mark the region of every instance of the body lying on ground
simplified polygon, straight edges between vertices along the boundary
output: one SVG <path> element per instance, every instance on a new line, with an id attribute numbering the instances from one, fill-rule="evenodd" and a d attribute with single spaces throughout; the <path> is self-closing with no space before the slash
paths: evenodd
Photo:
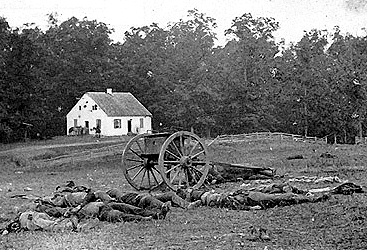
<path id="1" fill-rule="evenodd" d="M 69 182 L 62 187 L 58 186 L 54 195 L 35 199 L 28 203 L 18 208 L 16 219 L 11 222 L 7 227 L 7 231 L 10 232 L 21 230 L 58 230 L 71 228 L 76 230 L 79 223 L 91 219 L 97 219 L 101 221 L 114 222 L 142 221 L 156 219 L 164 219 L 169 211 L 171 205 L 187 209 L 192 208 L 195 203 L 191 203 L 183 199 L 173 192 L 168 192 L 160 194 L 156 194 L 129 192 L 125 193 L 117 189 L 111 189 L 107 191 L 97 191 L 81 186 L 76 186 L 73 182 Z"/>
<path id="2" fill-rule="evenodd" d="M 112 222 L 135 221 L 142 221 L 156 219 L 164 219 L 169 210 L 171 204 L 186 209 L 194 208 L 200 205 L 226 208 L 239 210 L 266 209 L 278 206 L 284 206 L 310 202 L 318 202 L 327 200 L 332 194 L 350 194 L 363 192 L 363 187 L 347 182 L 333 188 L 308 190 L 300 190 L 286 183 L 275 183 L 254 188 L 241 188 L 231 192 L 221 192 L 194 190 L 179 190 L 177 194 L 173 192 L 168 192 L 160 194 L 139 193 L 131 192 L 125 193 L 117 189 L 111 189 L 107 191 L 95 191 L 83 187 L 72 185 L 58 188 L 56 193 L 51 197 L 38 198 L 19 208 L 17 217 L 2 232 L 16 232 L 20 230 L 79 230 L 88 221 L 105 221 Z"/>
<path id="3" fill-rule="evenodd" d="M 362 193 L 363 191 L 362 187 L 352 183 L 347 182 L 339 185 L 333 188 L 305 190 L 302 190 L 290 185 L 289 183 L 275 183 L 268 185 L 264 185 L 253 188 L 241 188 L 231 192 L 220 192 L 196 190 L 181 190 L 177 193 L 183 198 L 190 202 L 201 201 L 201 205 L 216 207 L 222 207 L 239 210 L 266 209 L 278 206 L 284 206 L 305 203 L 312 203 L 328 200 L 332 194 L 343 194 Z"/>

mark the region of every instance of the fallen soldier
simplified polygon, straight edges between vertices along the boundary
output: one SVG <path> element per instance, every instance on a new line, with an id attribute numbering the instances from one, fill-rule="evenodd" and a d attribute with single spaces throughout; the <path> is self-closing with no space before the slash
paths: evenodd
<path id="1" fill-rule="evenodd" d="M 158 194 L 142 193 L 138 193 L 132 192 L 124 193 L 117 189 L 111 189 L 106 192 L 110 197 L 115 199 L 119 202 L 127 203 L 128 204 L 146 209 L 153 209 L 162 207 L 166 203 L 170 203 L 175 206 L 185 209 L 190 209 L 196 207 L 198 204 L 198 202 L 189 202 L 179 196 L 174 192 L 171 191 L 163 193 Z"/>
<path id="2" fill-rule="evenodd" d="M 111 189 L 106 192 L 100 190 L 96 191 L 82 186 L 76 186 L 74 182 L 70 181 L 66 185 L 58 186 L 54 195 L 47 197 L 34 197 L 29 203 L 24 205 L 17 209 L 17 217 L 7 227 L 7 232 L 15 232 L 21 230 L 48 230 L 52 231 L 57 230 L 77 230 L 79 222 L 84 222 L 89 219 L 97 219 L 101 221 L 116 222 L 139 221 L 143 221 L 155 219 L 164 219 L 169 211 L 171 205 L 186 209 L 190 209 L 198 205 L 198 202 L 191 203 L 183 199 L 173 192 L 152 195 L 148 193 L 138 193 L 132 192 L 124 193 L 117 189 Z"/>
<path id="3" fill-rule="evenodd" d="M 209 169 L 208 175 L 206 181 L 211 184 L 217 184 L 225 182 L 231 182 L 241 180 L 271 179 L 275 177 L 275 170 L 271 168 L 266 167 L 262 167 L 252 166 L 248 164 L 241 164 L 218 162 L 212 162 L 211 166 Z"/>
<path id="4" fill-rule="evenodd" d="M 226 192 L 220 193 L 212 191 L 206 191 L 194 190 L 180 191 L 179 194 L 185 199 L 192 202 L 200 199 L 202 205 L 217 207 L 223 207 L 231 209 L 240 210 L 263 209 L 272 208 L 276 206 L 285 206 L 306 203 L 320 202 L 329 199 L 332 194 L 341 194 L 362 193 L 363 191 L 362 187 L 348 182 L 332 188 L 328 189 L 320 189 L 320 193 L 315 190 L 302 190 L 292 186 L 287 183 L 282 183 L 278 184 L 274 183 L 270 185 L 265 185 L 254 188 L 242 188 L 232 192 Z"/>
<path id="5" fill-rule="evenodd" d="M 170 203 L 175 206 L 185 209 L 189 209 L 195 206 L 195 204 L 191 204 L 172 191 L 168 192 L 151 194 L 152 193 L 123 192 L 121 190 L 114 188 L 105 192 L 99 190 L 95 191 L 81 186 L 76 186 L 74 182 L 70 181 L 63 187 L 59 185 L 56 189 L 56 194 L 52 197 L 48 197 L 49 200 L 53 205 L 61 207 L 74 207 L 80 205 L 97 200 L 104 202 L 109 202 L 114 201 L 128 204 L 145 209 L 145 208 L 152 209 L 159 209 L 166 203 Z"/>
<path id="6" fill-rule="evenodd" d="M 156 219 L 163 219 L 169 210 L 167 209 L 163 209 L 159 212 L 146 210 L 126 204 L 120 203 L 91 202 L 82 207 L 78 206 L 74 208 L 66 208 L 64 215 L 57 214 L 57 217 L 50 215 L 50 211 L 54 211 L 54 207 L 50 207 L 41 203 L 35 206 L 34 210 L 28 209 L 24 211 L 20 211 L 14 220 L 13 220 L 7 225 L 5 233 L 14 232 L 18 232 L 22 230 L 35 231 L 35 230 L 56 231 L 62 231 L 69 230 L 78 231 L 78 227 L 79 223 L 85 223 L 90 219 L 96 219 L 113 223 L 118 222 L 141 221 Z"/>

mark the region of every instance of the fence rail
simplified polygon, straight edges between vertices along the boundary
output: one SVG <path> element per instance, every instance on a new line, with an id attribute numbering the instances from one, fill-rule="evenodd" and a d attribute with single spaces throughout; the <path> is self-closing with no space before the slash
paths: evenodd
<path id="1" fill-rule="evenodd" d="M 221 135 L 216 138 L 211 142 L 209 143 L 209 147 L 212 143 L 219 142 L 236 142 L 247 141 L 264 140 L 268 139 L 269 140 L 286 140 L 290 141 L 309 142 L 323 143 L 327 143 L 327 138 L 309 137 L 308 135 L 307 137 L 299 135 L 286 133 L 276 132 L 257 132 L 255 133 L 240 134 L 234 135 Z"/>

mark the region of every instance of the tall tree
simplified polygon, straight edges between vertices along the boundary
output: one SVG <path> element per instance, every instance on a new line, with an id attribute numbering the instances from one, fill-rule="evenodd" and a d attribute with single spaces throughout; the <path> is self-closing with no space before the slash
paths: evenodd
<path id="1" fill-rule="evenodd" d="M 8 118 L 10 110 L 9 100 L 7 99 L 9 94 L 7 90 L 8 88 L 8 84 L 6 80 L 5 76 L 7 69 L 7 59 L 10 48 L 10 44 L 9 41 L 11 33 L 9 25 L 5 18 L 0 17 L 0 64 L 0 117 L 0 141 L 8 141 L 10 137 L 12 130 L 10 125 L 8 122 Z"/>
<path id="2" fill-rule="evenodd" d="M 322 104 L 323 96 L 322 96 L 325 92 L 322 91 L 326 86 L 324 79 L 326 60 L 325 48 L 327 44 L 327 32 L 316 30 L 311 30 L 310 32 L 306 32 L 301 40 L 295 45 L 296 59 L 296 73 L 294 93 L 298 100 L 300 113 L 300 119 L 297 124 L 302 127 L 305 136 L 309 136 L 310 129 L 313 134 L 320 132 L 318 130 L 322 124 L 322 120 L 319 119 L 320 115 L 325 105 Z"/>
<path id="3" fill-rule="evenodd" d="M 25 25 L 24 29 L 17 29 L 10 31 L 4 32 L 4 34 L 7 38 L 3 44 L 2 68 L 1 83 L 3 99 L 2 103 L 5 104 L 7 124 L 11 124 L 12 129 L 16 131 L 12 136 L 14 139 L 23 138 L 24 135 L 25 125 L 29 123 L 32 116 L 34 116 L 35 96 L 36 92 L 34 88 L 36 80 L 35 73 L 41 61 L 40 54 L 41 49 L 36 45 L 30 37 L 30 34 L 35 35 L 39 34 L 39 31 L 35 29 L 34 32 L 27 32 L 31 29 L 26 28 L 32 25 Z"/>
<path id="4" fill-rule="evenodd" d="M 346 141 L 352 142 L 355 135 L 363 136 L 363 125 L 365 122 L 366 108 L 366 76 L 365 72 L 367 52 L 365 48 L 366 44 L 366 37 L 355 37 L 350 35 L 342 36 L 338 27 L 335 27 L 333 35 L 333 41 L 327 51 L 330 58 L 329 71 L 333 81 L 334 91 L 338 97 L 334 103 L 338 105 L 339 125 L 339 129 L 334 129 L 336 133 Z"/>
<path id="5" fill-rule="evenodd" d="M 227 86 L 221 112 L 226 119 L 222 122 L 226 129 L 232 132 L 248 132 L 258 130 L 269 130 L 274 129 L 273 124 L 273 105 L 269 102 L 272 91 L 272 85 L 271 70 L 274 66 L 274 58 L 278 51 L 278 47 L 274 41 L 272 33 L 278 29 L 278 24 L 273 18 L 253 17 L 248 13 L 233 19 L 231 28 L 225 31 L 227 36 L 233 38 L 225 47 L 227 62 L 226 70 L 230 77 L 226 83 Z"/>
<path id="6" fill-rule="evenodd" d="M 192 97 L 198 83 L 192 81 L 193 77 L 205 61 L 207 56 L 211 54 L 211 50 L 214 44 L 215 36 L 213 29 L 215 26 L 215 20 L 202 14 L 197 10 L 188 11 L 187 19 L 171 24 L 165 29 L 160 28 L 157 24 L 137 28 L 133 28 L 125 34 L 126 38 L 119 51 L 118 61 L 124 69 L 120 72 L 125 76 L 120 76 L 130 84 L 126 88 L 136 94 L 148 107 L 154 114 L 154 127 L 159 128 L 159 123 L 166 127 L 173 127 L 181 129 L 189 129 L 199 123 L 196 119 L 199 115 L 196 111 L 201 110 L 196 102 Z"/>
<path id="7" fill-rule="evenodd" d="M 154 127 L 158 128 L 160 123 L 169 124 L 174 116 L 168 117 L 167 112 L 171 111 L 170 104 L 174 88 L 171 78 L 170 69 L 167 67 L 166 62 L 170 56 L 168 49 L 168 31 L 154 23 L 149 26 L 145 26 L 137 28 L 131 28 L 131 30 L 125 33 L 125 43 L 116 45 L 118 51 L 116 55 L 119 68 L 116 72 L 117 76 L 116 79 L 120 79 L 120 85 L 119 89 L 132 92 L 154 114 L 153 119 Z"/>
<path id="8" fill-rule="evenodd" d="M 110 64 L 111 58 L 108 57 L 111 43 L 109 36 L 112 31 L 106 24 L 98 22 L 95 20 L 91 21 L 86 18 L 82 20 L 73 17 L 59 24 L 54 14 L 49 15 L 49 29 L 35 41 L 43 48 L 44 53 L 42 69 L 44 73 L 42 84 L 38 86 L 42 90 L 43 96 L 43 108 L 50 116 L 45 116 L 46 120 L 45 127 L 55 134 L 65 134 L 65 117 L 67 113 L 75 104 L 77 98 L 88 91 L 100 91 L 106 86 L 109 79 L 109 75 L 105 73 L 110 71 Z"/>
<path id="9" fill-rule="evenodd" d="M 208 108 L 213 99 L 208 82 L 200 82 L 198 77 L 205 69 L 206 62 L 212 54 L 214 43 L 216 39 L 215 29 L 217 24 L 215 19 L 207 16 L 196 9 L 188 11 L 187 20 L 181 20 L 173 24 L 169 28 L 169 32 L 168 41 L 170 56 L 166 63 L 166 68 L 170 68 L 170 79 L 174 85 L 174 95 L 175 99 L 172 100 L 172 106 L 176 108 L 177 116 L 174 125 L 183 128 L 188 129 L 196 127 L 199 133 L 203 132 L 213 125 L 212 112 Z"/>

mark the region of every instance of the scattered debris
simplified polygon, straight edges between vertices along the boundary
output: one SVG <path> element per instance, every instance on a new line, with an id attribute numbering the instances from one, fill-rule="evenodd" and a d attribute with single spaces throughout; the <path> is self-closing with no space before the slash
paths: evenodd
<path id="1" fill-rule="evenodd" d="M 267 241 L 271 240 L 270 234 L 269 234 L 268 230 L 262 227 L 254 226 L 250 226 L 249 229 L 251 237 L 249 240 L 256 241 Z"/>
<path id="2" fill-rule="evenodd" d="M 308 190 L 308 194 L 322 193 L 326 193 L 329 192 L 333 194 L 338 194 L 349 195 L 355 193 L 364 193 L 363 187 L 355 184 L 347 181 L 335 187 L 328 187 L 313 189 Z"/>
<path id="3" fill-rule="evenodd" d="M 327 152 L 323 153 L 320 155 L 320 158 L 337 158 L 337 156 Z"/>
<path id="4" fill-rule="evenodd" d="M 324 187 L 326 188 L 322 188 L 312 189 L 308 190 L 308 194 L 311 195 L 316 193 L 320 193 L 329 192 L 333 190 L 333 188 L 331 187 Z"/>
<path id="5" fill-rule="evenodd" d="M 331 183 L 340 183 L 343 181 L 337 176 L 329 176 L 327 177 L 322 177 L 315 180 L 314 183 L 328 182 Z"/>
<path id="6" fill-rule="evenodd" d="M 293 155 L 295 156 L 290 156 L 285 159 L 289 160 L 304 159 L 303 155 Z"/>
<path id="7" fill-rule="evenodd" d="M 27 194 L 22 193 L 18 194 L 14 194 L 8 197 L 11 198 L 19 198 L 31 201 L 34 201 L 41 198 L 41 197 L 33 195 L 34 194 Z"/>
<path id="8" fill-rule="evenodd" d="M 350 182 L 346 182 L 334 188 L 332 191 L 333 194 L 338 194 L 349 195 L 355 193 L 364 193 L 363 187 Z"/>
<path id="9" fill-rule="evenodd" d="M 339 183 L 344 182 L 337 176 L 320 177 L 314 176 L 300 176 L 298 177 L 291 178 L 287 181 L 292 182 L 300 182 L 311 183 L 311 182 L 316 184 L 319 183 L 325 183 L 323 182 L 332 183 Z"/>

